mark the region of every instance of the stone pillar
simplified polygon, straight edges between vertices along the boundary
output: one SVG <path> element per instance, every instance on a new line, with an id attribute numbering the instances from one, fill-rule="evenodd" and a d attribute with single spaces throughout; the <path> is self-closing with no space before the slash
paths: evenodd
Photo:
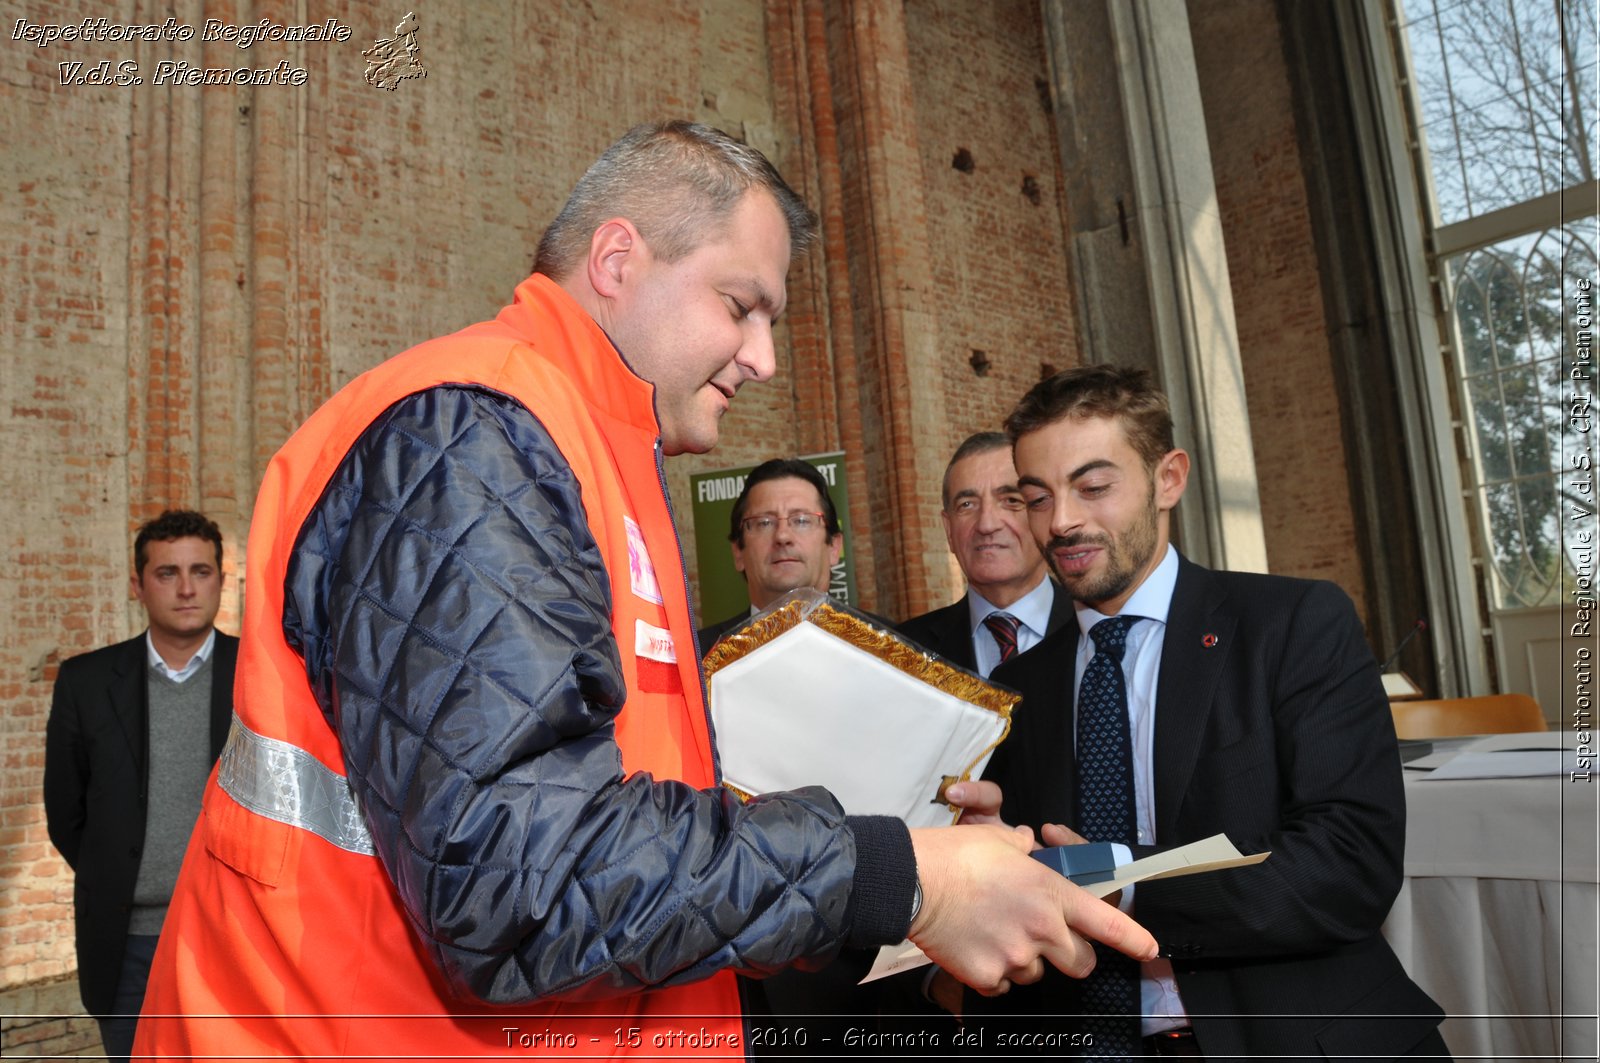
<path id="1" fill-rule="evenodd" d="M 1103 5 L 1044 0 L 1043 8 L 1066 190 L 1069 233 L 1077 275 L 1081 349 L 1086 361 L 1140 365 L 1154 371 L 1171 399 L 1178 439 L 1196 452 L 1189 492 L 1177 511 L 1176 536 L 1189 557 L 1218 568 L 1265 571 L 1267 561 L 1231 289 L 1186 8 L 1182 0 L 1106 0 Z"/>

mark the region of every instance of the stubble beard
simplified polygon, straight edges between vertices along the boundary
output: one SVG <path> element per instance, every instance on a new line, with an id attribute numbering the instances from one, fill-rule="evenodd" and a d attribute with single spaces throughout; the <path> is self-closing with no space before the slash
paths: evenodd
<path id="1" fill-rule="evenodd" d="M 1135 580 L 1146 568 L 1154 553 L 1158 529 L 1158 515 L 1153 488 L 1141 517 L 1120 536 L 1079 534 L 1052 539 L 1044 551 L 1057 580 L 1074 600 L 1093 606 L 1117 598 L 1127 592 Z M 1098 545 L 1104 552 L 1105 568 L 1097 577 L 1090 572 L 1080 576 L 1064 576 L 1057 563 L 1056 550 Z"/>

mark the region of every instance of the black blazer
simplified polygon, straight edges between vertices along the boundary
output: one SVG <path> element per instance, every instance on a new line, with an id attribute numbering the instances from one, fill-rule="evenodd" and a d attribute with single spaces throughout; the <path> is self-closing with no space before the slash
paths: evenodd
<path id="1" fill-rule="evenodd" d="M 146 825 L 149 749 L 146 641 L 143 633 L 135 638 L 63 661 L 55 684 L 47 732 L 44 791 L 49 838 L 75 872 L 74 897 L 80 992 L 87 1012 L 102 1015 L 112 1012 Z M 211 756 L 219 756 L 231 721 L 238 639 L 219 632 L 214 646 L 210 724 Z"/>
<path id="2" fill-rule="evenodd" d="M 968 597 L 964 595 L 957 602 L 907 620 L 898 626 L 899 633 L 954 664 L 971 671 L 976 671 L 976 658 L 972 638 Z M 1049 636 L 1074 620 L 1074 611 L 1071 599 L 1056 586 L 1052 578 L 1047 576 L 1054 592 L 1045 635 Z"/>
<path id="3" fill-rule="evenodd" d="M 1224 832 L 1243 853 L 1273 852 L 1262 865 L 1137 886 L 1133 915 L 1155 935 L 1170 962 L 1201 1049 L 1208 1056 L 1394 1057 L 1422 1047 L 1443 1053 L 1436 1029 L 1443 1012 L 1406 974 L 1379 931 L 1402 882 L 1405 808 L 1395 731 L 1372 654 L 1349 598 L 1331 583 L 1210 571 L 1182 560 L 1165 634 L 1157 693 L 1153 760 L 1156 839 L 1166 847 Z M 1075 824 L 1073 714 L 1070 702 L 1079 630 L 1073 623 L 996 671 L 995 679 L 1022 692 L 1009 740 L 998 749 L 985 775 L 1002 785 L 1007 822 Z M 1062 1014 L 1077 1011 L 1077 984 L 1052 970 L 1040 984 L 1015 989 L 996 1006 L 1004 1012 Z"/>

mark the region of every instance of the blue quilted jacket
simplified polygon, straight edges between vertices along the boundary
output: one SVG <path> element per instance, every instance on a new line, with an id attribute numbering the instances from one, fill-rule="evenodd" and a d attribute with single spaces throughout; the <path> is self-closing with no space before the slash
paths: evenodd
<path id="1" fill-rule="evenodd" d="M 417 929 L 457 988 L 492 1003 L 603 997 L 702 978 L 724 968 L 760 975 L 791 965 L 818 966 L 844 946 L 870 946 L 904 938 L 915 871 L 908 834 L 898 819 L 845 816 L 829 792 L 813 788 L 742 804 L 726 792 L 624 774 L 612 727 L 627 695 L 611 629 L 611 586 L 586 520 L 578 482 L 543 427 L 527 408 L 499 393 L 471 387 L 437 387 L 400 401 L 369 427 L 346 457 L 299 534 L 286 580 L 284 628 L 343 747 L 349 780 L 372 829 L 375 846 Z M 431 652 L 398 657 L 393 648 L 421 631 Z M 451 707 L 449 730 L 429 726 L 442 704 Z"/>

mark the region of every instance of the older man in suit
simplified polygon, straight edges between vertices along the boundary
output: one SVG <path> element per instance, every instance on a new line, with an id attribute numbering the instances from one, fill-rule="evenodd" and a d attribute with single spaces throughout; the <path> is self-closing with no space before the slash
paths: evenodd
<path id="1" fill-rule="evenodd" d="M 170 510 L 140 527 L 135 540 L 132 591 L 147 611 L 148 629 L 135 638 L 63 661 L 56 681 L 48 724 L 44 790 L 49 837 L 76 874 L 74 894 L 80 993 L 86 1010 L 97 1017 L 105 1050 L 112 1059 L 128 1057 L 157 937 L 200 802 L 202 789 L 228 733 L 238 640 L 214 630 L 223 580 L 221 534 L 216 524 L 194 511 Z"/>
<path id="2" fill-rule="evenodd" d="M 1000 662 L 1029 649 L 1072 618 L 1071 602 L 1048 577 L 1045 561 L 1030 533 L 1012 459 L 1010 439 L 993 431 L 972 434 L 955 450 L 943 477 L 941 515 L 948 544 L 968 583 L 967 594 L 951 605 L 914 617 L 900 625 L 901 633 L 952 662 L 987 677 Z"/>
<path id="3" fill-rule="evenodd" d="M 1225 833 L 1243 853 L 1272 852 L 1263 864 L 1191 878 L 1142 883 L 1120 900 L 1161 942 L 1161 957 L 1141 965 L 1104 956 L 1092 979 L 1077 984 L 1053 977 L 1017 990 L 997 1006 L 1015 1015 L 1081 1015 L 1093 1055 L 1361 1058 L 1448 1055 L 1437 1029 L 1441 1010 L 1407 975 L 1379 931 L 1401 884 L 1405 808 L 1395 734 L 1377 668 L 1350 600 L 1332 583 L 1208 570 L 1181 557 L 1169 543 L 1169 518 L 1186 487 L 1190 455 L 1174 446 L 1169 405 L 1141 371 L 1088 365 L 1040 382 L 1005 422 L 1033 535 L 1075 607 L 1078 619 L 994 675 L 1023 693 L 1012 732 L 986 773 L 1005 791 L 1004 818 L 1043 825 L 1047 844 L 1110 843 L 1133 855 Z"/>

